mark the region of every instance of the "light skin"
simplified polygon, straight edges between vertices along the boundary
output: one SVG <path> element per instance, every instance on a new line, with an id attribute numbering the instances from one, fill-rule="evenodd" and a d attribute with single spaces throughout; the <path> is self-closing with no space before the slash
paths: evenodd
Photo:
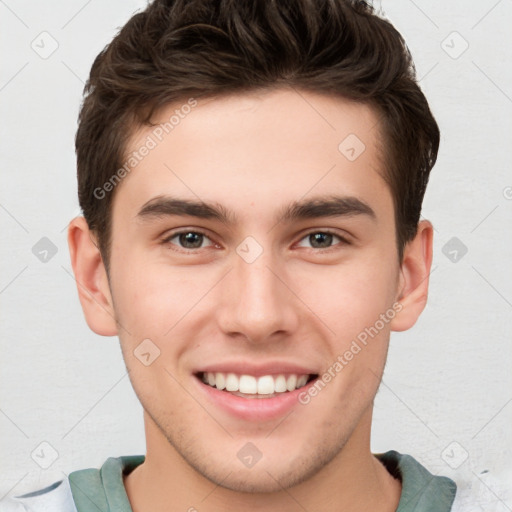
<path id="1" fill-rule="evenodd" d="M 402 487 L 370 452 L 372 408 L 385 363 L 390 333 L 411 328 L 425 307 L 432 256 L 432 224 L 421 220 L 416 237 L 406 245 L 402 263 L 398 261 L 392 195 L 383 175 L 378 116 L 370 107 L 330 96 L 283 89 L 197 101 L 198 105 L 137 166 L 116 188 L 112 209 L 112 246 L 108 279 L 94 236 L 81 216 L 71 222 L 68 235 L 71 259 L 86 320 L 92 331 L 105 336 L 118 335 L 132 385 L 143 406 L 147 448 L 145 462 L 123 479 L 134 512 L 196 509 L 201 512 L 241 510 L 395 511 Z M 263 421 L 247 421 L 215 406 L 194 374 L 204 364 L 286 361 L 322 374 L 348 349 L 355 338 L 399 301 L 402 308 L 356 356 L 307 405 L 295 404 L 287 416 Z M 340 215 L 282 218 L 289 203 L 335 197 L 350 198 Z M 170 198 L 222 205 L 230 220 L 163 213 L 162 200 Z M 356 134 L 367 149 L 352 162 L 337 147 L 350 134 Z M 147 338 L 159 348 L 161 355 L 146 367 L 133 352 Z M 255 465 L 248 469 L 236 455 L 250 441 L 263 455 Z M 263 251 L 249 264 L 236 250 L 249 235 Z M 139 148 L 153 128 L 143 126 L 133 134 L 126 153 Z M 162 110 L 155 122 L 167 121 L 177 105 Z M 176 236 L 176 231 L 198 233 L 187 238 Z"/>

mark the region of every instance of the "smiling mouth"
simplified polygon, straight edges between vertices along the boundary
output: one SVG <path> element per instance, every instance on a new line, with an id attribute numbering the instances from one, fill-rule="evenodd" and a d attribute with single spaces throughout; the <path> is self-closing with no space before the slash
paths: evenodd
<path id="1" fill-rule="evenodd" d="M 318 374 L 287 374 L 265 375 L 257 377 L 245 374 L 239 375 L 234 373 L 212 372 L 200 372 L 194 375 L 205 384 L 209 386 L 236 396 L 247 398 L 272 398 L 302 388 L 318 377 Z"/>

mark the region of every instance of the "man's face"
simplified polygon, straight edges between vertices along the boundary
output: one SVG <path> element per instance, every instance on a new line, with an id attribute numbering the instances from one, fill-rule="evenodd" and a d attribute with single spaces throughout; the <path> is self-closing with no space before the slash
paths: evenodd
<path id="1" fill-rule="evenodd" d="M 163 460 L 179 456 L 208 479 L 227 488 L 257 492 L 275 491 L 306 479 L 330 462 L 335 465 L 343 454 L 367 450 L 373 401 L 385 363 L 390 327 L 380 316 L 391 310 L 398 296 L 399 268 L 397 257 L 392 195 L 382 176 L 383 168 L 377 147 L 379 136 L 376 114 L 368 107 L 332 97 L 280 89 L 271 93 L 233 96 L 212 100 L 201 100 L 159 143 L 150 127 L 136 132 L 127 149 L 128 154 L 144 145 L 149 134 L 158 143 L 117 188 L 112 211 L 111 291 L 123 354 L 133 387 L 145 410 L 148 457 Z M 226 215 L 224 219 L 177 207 L 171 200 L 207 203 Z M 309 394 L 308 390 L 330 369 L 331 380 Z M 161 111 L 156 122 L 166 122 L 180 105 Z M 318 378 L 296 391 L 295 375 L 303 386 L 305 379 Z M 224 380 L 231 390 L 241 385 L 245 393 L 222 390 Z M 310 208 L 289 208 L 316 200 Z M 367 345 L 357 339 L 362 332 L 367 332 Z M 323 201 L 333 201 L 330 208 L 318 206 Z"/>

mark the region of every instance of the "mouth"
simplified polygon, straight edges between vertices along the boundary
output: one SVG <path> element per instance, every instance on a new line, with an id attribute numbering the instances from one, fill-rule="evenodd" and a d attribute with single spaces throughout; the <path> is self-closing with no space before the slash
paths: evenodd
<path id="1" fill-rule="evenodd" d="M 286 395 L 306 386 L 317 378 L 319 374 L 307 374 L 289 373 L 271 374 L 258 376 L 247 374 L 241 374 L 221 372 L 198 372 L 194 376 L 207 386 L 231 395 L 248 399 L 268 399 Z"/>

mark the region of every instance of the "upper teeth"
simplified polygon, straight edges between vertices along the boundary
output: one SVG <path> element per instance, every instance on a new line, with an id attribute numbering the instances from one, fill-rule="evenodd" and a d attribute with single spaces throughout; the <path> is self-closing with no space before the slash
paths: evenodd
<path id="1" fill-rule="evenodd" d="M 282 392 L 291 391 L 304 386 L 307 382 L 309 375 L 304 375 L 290 374 L 286 376 L 281 374 L 273 376 L 269 375 L 258 377 L 247 375 L 237 375 L 233 373 L 209 372 L 204 372 L 202 375 L 203 382 L 219 389 L 234 392 L 238 392 L 246 394 L 270 394 Z"/>

